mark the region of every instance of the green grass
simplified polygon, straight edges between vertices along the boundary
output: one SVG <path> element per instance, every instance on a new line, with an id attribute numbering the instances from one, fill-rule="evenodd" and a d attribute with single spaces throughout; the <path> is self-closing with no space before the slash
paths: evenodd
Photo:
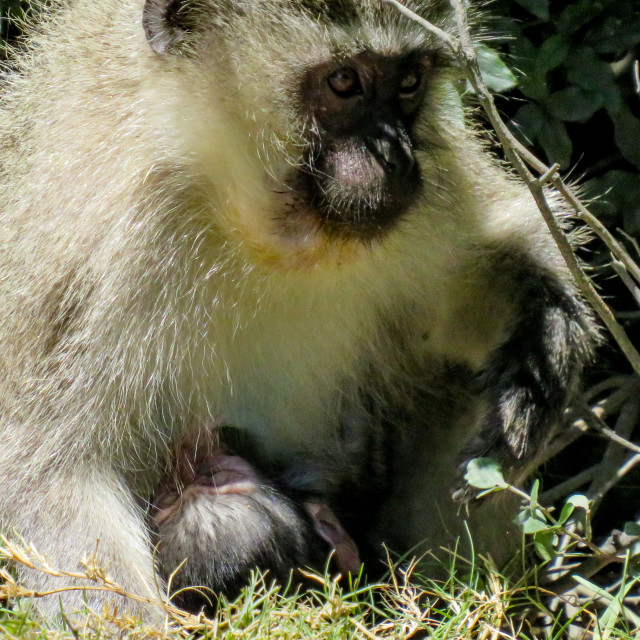
<path id="1" fill-rule="evenodd" d="M 149 626 L 119 611 L 106 610 L 54 621 L 42 620 L 35 612 L 31 592 L 22 588 L 6 570 L 0 572 L 0 598 L 4 597 L 4 607 L 0 607 L 0 638 L 71 638 L 75 640 L 124 637 L 128 638 L 209 639 L 262 639 L 391 640 L 412 638 L 496 640 L 500 638 L 537 639 L 591 638 L 598 640 L 638 638 L 615 605 L 599 609 L 579 608 L 569 613 L 562 605 L 555 612 L 549 609 L 552 594 L 536 586 L 535 571 L 516 581 L 510 580 L 487 561 L 478 560 L 475 565 L 456 558 L 449 570 L 449 577 L 441 583 L 426 579 L 411 565 L 406 570 L 395 569 L 387 581 L 375 584 L 362 584 L 349 578 L 309 574 L 315 587 L 303 593 L 276 588 L 265 575 L 256 574 L 241 596 L 233 602 L 222 601 L 212 619 L 186 614 L 167 602 L 156 604 L 166 619 L 164 624 Z M 70 584 L 70 575 L 43 566 L 32 550 L 15 545 L 0 544 L 0 557 L 37 566 L 60 577 L 61 589 Z M 122 593 L 104 573 L 89 565 L 84 575 L 106 591 Z"/>

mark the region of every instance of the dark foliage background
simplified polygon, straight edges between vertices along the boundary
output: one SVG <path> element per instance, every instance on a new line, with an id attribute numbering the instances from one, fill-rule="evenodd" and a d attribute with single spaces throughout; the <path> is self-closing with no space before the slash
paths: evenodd
<path id="1" fill-rule="evenodd" d="M 636 0 L 496 0 L 490 5 L 486 31 L 499 36 L 494 42 L 504 54 L 502 58 L 515 75 L 517 86 L 501 94 L 509 100 L 499 100 L 499 105 L 522 140 L 532 145 L 537 155 L 550 164 L 556 162 L 584 186 L 584 194 L 593 199 L 589 208 L 612 230 L 620 229 L 631 235 L 640 233 L 640 97 L 635 65 L 640 53 L 640 2 Z"/>
<path id="2" fill-rule="evenodd" d="M 490 86 L 496 93 L 496 104 L 513 132 L 547 164 L 559 163 L 562 173 L 580 185 L 580 191 L 590 209 L 626 247 L 636 262 L 640 257 L 637 241 L 640 235 L 640 56 L 640 0 L 493 0 L 485 9 L 481 32 L 486 36 L 483 46 L 498 52 L 501 57 L 479 56 Z M 602 295 L 636 346 L 640 349 L 640 312 L 638 300 L 612 269 L 612 257 L 601 241 L 593 240 L 582 255 L 592 268 L 592 275 Z M 640 517 L 640 471 L 637 466 L 609 492 L 594 521 L 595 533 L 605 537 L 613 528 Z M 580 440 L 546 466 L 542 481 L 547 489 L 600 464 L 608 444 L 591 435 Z M 609 343 L 600 350 L 597 363 L 587 375 L 586 386 L 590 387 L 619 374 L 630 375 L 631 368 L 625 358 Z M 637 442 L 640 425 L 627 436 Z"/>
<path id="3" fill-rule="evenodd" d="M 640 68 L 640 0 L 494 0 L 485 9 L 482 31 L 486 36 L 485 46 L 498 51 L 502 59 L 484 58 L 489 87 L 497 91 L 497 105 L 514 133 L 547 164 L 558 163 L 564 174 L 580 185 L 580 191 L 590 209 L 628 249 L 636 260 L 640 257 L 632 239 L 640 236 Z M 595 241 L 583 256 L 593 268 L 593 275 L 604 297 L 636 343 L 640 347 L 639 311 L 637 302 L 611 270 L 611 256 L 601 242 Z M 630 368 L 615 353 L 603 351 L 601 365 L 627 372 Z"/>

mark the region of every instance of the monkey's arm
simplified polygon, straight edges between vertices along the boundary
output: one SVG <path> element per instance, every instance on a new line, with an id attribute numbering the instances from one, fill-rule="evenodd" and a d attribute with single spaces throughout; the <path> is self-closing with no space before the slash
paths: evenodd
<path id="1" fill-rule="evenodd" d="M 513 300 L 515 312 L 504 339 L 491 353 L 476 378 L 486 403 L 480 429 L 463 451 L 463 470 L 470 459 L 482 456 L 496 457 L 508 466 L 522 467 L 525 461 L 535 458 L 543 441 L 560 419 L 576 388 L 583 366 L 591 357 L 598 338 L 598 333 L 590 312 L 568 277 L 561 271 L 552 272 L 523 255 L 505 252 L 495 257 L 495 283 Z"/>

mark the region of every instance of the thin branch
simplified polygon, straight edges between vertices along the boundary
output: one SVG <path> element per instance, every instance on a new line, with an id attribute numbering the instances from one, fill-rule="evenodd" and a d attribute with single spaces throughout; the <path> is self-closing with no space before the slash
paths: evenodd
<path id="1" fill-rule="evenodd" d="M 435 36 L 443 42 L 457 55 L 459 55 L 459 43 L 451 35 L 420 16 L 396 0 L 385 0 L 387 3 L 392 5 L 397 8 L 399 12 L 421 25 L 426 30 Z"/>
<path id="2" fill-rule="evenodd" d="M 626 266 L 623 262 L 620 261 L 612 255 L 612 261 L 611 265 L 614 271 L 622 281 L 630 292 L 638 305 L 640 305 L 640 288 L 637 282 L 630 276 Z"/>
<path id="3" fill-rule="evenodd" d="M 567 496 L 573 493 L 579 488 L 594 479 L 600 470 L 601 464 L 599 463 L 587 468 L 553 487 L 540 495 L 540 502 L 544 504 L 553 504 L 558 500 Z"/>
<path id="4" fill-rule="evenodd" d="M 570 427 L 560 432 L 545 448 L 538 460 L 541 465 L 553 458 L 583 435 L 593 430 L 615 441 L 633 451 L 640 451 L 637 445 L 621 437 L 608 427 L 604 421 L 605 418 L 616 413 L 622 405 L 626 403 L 628 399 L 640 393 L 640 380 L 634 375 L 610 378 L 589 390 L 584 394 L 586 398 L 591 399 L 613 386 L 618 387 L 610 395 L 590 407 L 585 402 L 577 404 L 569 414 L 567 421 L 572 423 Z"/>
<path id="5" fill-rule="evenodd" d="M 583 396 L 588 403 L 602 393 L 611 389 L 617 389 L 622 387 L 632 379 L 637 382 L 637 377 L 621 374 L 619 375 L 614 375 L 605 379 L 599 383 L 595 384 L 583 392 Z"/>
<path id="6" fill-rule="evenodd" d="M 640 379 L 635 375 L 629 377 L 628 383 L 621 387 L 604 400 L 598 403 L 593 410 L 595 414 L 602 418 L 609 416 L 616 412 L 628 399 L 640 393 Z"/>
<path id="7" fill-rule="evenodd" d="M 589 427 L 614 443 L 636 453 L 640 453 L 640 446 L 629 440 L 623 433 L 630 436 L 636 424 L 629 421 L 624 423 L 625 425 L 624 431 L 619 429 L 614 430 L 609 427 L 595 411 L 591 411 L 588 407 L 584 407 L 584 417 Z"/>
<path id="8" fill-rule="evenodd" d="M 581 267 L 566 236 L 545 197 L 544 188 L 539 179 L 535 178 L 527 168 L 520 155 L 514 151 L 517 142 L 500 117 L 494 103 L 493 98 L 482 80 L 468 26 L 464 7 L 461 0 L 449 0 L 456 13 L 464 57 L 460 58 L 466 68 L 469 80 L 489 117 L 507 157 L 530 190 L 546 223 L 566 263 L 582 293 L 589 301 L 609 330 L 636 372 L 640 375 L 640 356 L 609 308 L 604 302 Z M 588 212 L 558 177 L 552 177 L 551 181 L 554 186 L 563 187 L 561 191 L 579 213 Z M 538 169 L 543 175 L 550 170 L 543 165 Z"/>
<path id="9" fill-rule="evenodd" d="M 638 537 L 627 534 L 621 531 L 615 530 L 600 547 L 597 554 L 587 559 L 580 565 L 579 574 L 584 577 L 588 578 L 594 575 L 613 562 L 619 563 L 624 562 L 626 552 L 638 543 Z M 575 580 L 572 575 L 567 575 L 559 580 L 549 582 L 553 584 L 554 592 L 560 594 L 564 593 L 575 586 Z"/>
<path id="10" fill-rule="evenodd" d="M 594 496 L 593 502 L 594 508 L 597 508 L 606 494 L 640 462 L 640 454 L 633 454 L 617 469 L 615 473 L 608 477 L 603 478 L 599 483 L 599 487 L 598 494 Z"/>
<path id="11" fill-rule="evenodd" d="M 630 256 L 621 243 L 617 241 L 608 229 L 590 212 L 556 172 L 552 172 L 553 167 L 549 168 L 541 161 L 525 146 L 506 129 L 510 144 L 520 157 L 532 168 L 543 176 L 549 175 L 549 181 L 552 185 L 571 205 L 579 218 L 603 241 L 614 256 L 624 264 L 628 271 L 632 274 L 636 281 L 640 283 L 640 268 Z M 496 113 L 496 118 L 500 116 Z"/>
<path id="12" fill-rule="evenodd" d="M 640 397 L 634 396 L 625 403 L 620 412 L 615 429 L 615 437 L 611 441 L 603 457 L 601 464 L 601 473 L 594 480 L 586 493 L 592 502 L 592 512 L 595 512 L 604 496 L 624 475 L 622 466 L 625 461 L 625 447 L 629 437 L 637 423 L 640 416 Z M 634 446 L 635 451 L 632 459 L 636 458 L 640 461 L 638 454 L 640 448 Z"/>

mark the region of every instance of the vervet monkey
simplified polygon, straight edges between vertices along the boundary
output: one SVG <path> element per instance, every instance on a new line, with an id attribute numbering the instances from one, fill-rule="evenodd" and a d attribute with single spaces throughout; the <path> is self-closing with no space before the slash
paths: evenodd
<path id="1" fill-rule="evenodd" d="M 155 593 L 154 564 L 144 505 L 167 476 L 173 449 L 210 424 L 243 428 L 259 453 L 252 466 L 264 470 L 297 458 L 319 466 L 307 489 L 327 501 L 362 499 L 373 506 L 365 529 L 356 533 L 339 509 L 338 518 L 360 546 L 435 549 L 465 530 L 451 491 L 467 458 L 494 455 L 516 476 L 528 465 L 560 416 L 597 341 L 595 326 L 527 191 L 485 151 L 464 118 L 454 86 L 457 76 L 439 40 L 380 0 L 71 0 L 48 5 L 3 84 L 0 114 L 0 365 L 0 529 L 21 534 L 61 569 L 76 569 L 82 557 L 97 548 L 98 559 L 121 587 L 143 595 Z M 478 511 L 477 548 L 509 548 L 504 533 L 511 517 L 487 506 Z M 454 28 L 444 0 L 411 0 L 407 5 L 448 32 Z M 82 592 L 65 592 L 38 602 L 45 613 L 81 605 Z M 23 578 L 35 590 L 58 586 L 53 576 L 25 571 Z M 379 467 L 368 442 L 380 443 L 388 461 Z M 87 590 L 88 604 L 102 604 L 110 595 Z"/>
<path id="2" fill-rule="evenodd" d="M 358 548 L 329 506 L 314 495 L 301 501 L 293 486 L 279 487 L 263 478 L 246 460 L 230 451 L 222 444 L 208 451 L 196 446 L 182 446 L 178 453 L 175 475 L 162 485 L 154 498 L 151 512 L 152 530 L 158 543 L 157 556 L 161 570 L 175 595 L 174 602 L 195 612 L 203 607 L 212 608 L 219 594 L 234 598 L 248 584 L 251 572 L 255 567 L 269 572 L 268 579 L 278 581 L 281 585 L 303 582 L 303 573 L 292 573 L 292 569 L 311 567 L 322 572 L 332 552 L 331 566 L 341 572 L 358 575 L 361 565 Z"/>

